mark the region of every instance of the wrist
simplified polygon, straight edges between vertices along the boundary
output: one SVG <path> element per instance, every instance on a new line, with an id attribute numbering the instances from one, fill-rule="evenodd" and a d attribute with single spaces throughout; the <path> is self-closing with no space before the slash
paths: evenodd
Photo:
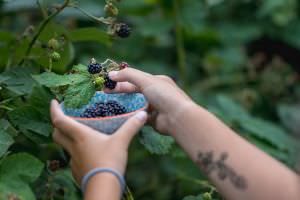
<path id="1" fill-rule="evenodd" d="M 185 101 L 181 101 L 175 109 L 173 109 L 173 111 L 168 113 L 167 118 L 167 120 L 168 134 L 174 137 L 176 133 L 177 132 L 173 130 L 176 130 L 182 123 L 183 122 L 184 124 L 184 119 L 183 115 L 186 113 L 191 113 L 195 111 L 199 106 L 191 100 L 183 100 Z M 180 121 L 181 123 L 179 123 Z"/>
<path id="2" fill-rule="evenodd" d="M 121 188 L 120 188 L 118 179 L 112 174 L 108 173 L 99 173 L 91 177 L 91 178 L 88 183 L 87 186 L 85 194 L 85 199 L 118 199 L 120 198 L 119 194 L 121 193 Z"/>

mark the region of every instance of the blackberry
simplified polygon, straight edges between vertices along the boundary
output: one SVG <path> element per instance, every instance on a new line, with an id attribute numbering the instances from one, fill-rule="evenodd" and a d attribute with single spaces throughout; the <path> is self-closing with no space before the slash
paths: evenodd
<path id="1" fill-rule="evenodd" d="M 119 37 L 124 38 L 130 37 L 128 36 L 131 34 L 131 30 L 129 26 L 127 25 L 129 24 L 122 23 L 118 26 L 120 27 L 116 30 L 116 33 Z"/>
<path id="2" fill-rule="evenodd" d="M 97 63 L 95 59 L 93 58 L 92 58 L 89 65 L 88 66 L 88 72 L 91 74 L 96 74 L 101 72 L 102 68 L 101 64 Z"/>
<path id="3" fill-rule="evenodd" d="M 111 89 L 111 90 L 115 88 L 117 84 L 117 82 L 112 80 L 107 76 L 109 75 L 105 75 L 104 80 L 106 81 L 104 83 L 105 87 Z"/>
<path id="4" fill-rule="evenodd" d="M 121 70 L 126 68 L 130 65 L 127 64 L 129 63 L 123 62 L 119 64 L 119 67 Z"/>
<path id="5" fill-rule="evenodd" d="M 95 108 L 93 107 L 89 108 L 87 108 L 80 116 L 80 117 L 89 118 L 93 118 L 97 117 Z"/>
<path id="6" fill-rule="evenodd" d="M 125 107 L 120 104 L 116 101 L 115 101 L 112 100 L 105 103 L 103 102 L 96 103 L 93 107 L 87 108 L 81 116 L 81 117 L 90 118 L 101 117 L 114 116 L 126 113 L 127 112 Z"/>

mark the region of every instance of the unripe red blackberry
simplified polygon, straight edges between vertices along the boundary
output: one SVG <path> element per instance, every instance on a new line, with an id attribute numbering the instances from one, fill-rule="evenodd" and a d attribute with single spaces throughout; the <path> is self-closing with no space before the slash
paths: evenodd
<path id="1" fill-rule="evenodd" d="M 128 63 L 124 62 L 121 62 L 119 66 L 119 67 L 121 70 L 127 68 L 129 66 Z"/>

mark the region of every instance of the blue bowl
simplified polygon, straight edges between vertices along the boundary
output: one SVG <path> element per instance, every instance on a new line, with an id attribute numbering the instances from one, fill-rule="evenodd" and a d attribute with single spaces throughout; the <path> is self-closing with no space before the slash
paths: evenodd
<path id="1" fill-rule="evenodd" d="M 61 103 L 61 107 L 64 113 L 79 122 L 101 132 L 107 134 L 111 134 L 115 132 L 123 123 L 138 112 L 147 109 L 148 103 L 143 94 L 139 93 L 125 93 L 109 94 L 101 92 L 96 92 L 95 96 L 92 98 L 88 104 L 78 109 L 73 109 L 65 108 L 63 103 Z M 108 117 L 88 118 L 83 118 L 79 116 L 84 112 L 86 108 L 91 107 L 98 102 L 106 102 L 110 100 L 115 100 L 126 108 L 127 112 L 126 114 Z"/>

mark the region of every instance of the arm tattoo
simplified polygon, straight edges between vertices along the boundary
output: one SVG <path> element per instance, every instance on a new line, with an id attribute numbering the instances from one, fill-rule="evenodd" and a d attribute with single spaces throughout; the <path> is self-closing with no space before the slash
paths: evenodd
<path id="1" fill-rule="evenodd" d="M 198 160 L 197 162 L 199 166 L 203 169 L 203 171 L 209 175 L 214 171 L 216 171 L 219 179 L 224 181 L 228 178 L 231 183 L 237 188 L 241 190 L 243 190 L 247 189 L 247 183 L 246 179 L 242 176 L 236 173 L 232 167 L 228 166 L 225 162 L 228 157 L 228 154 L 224 152 L 220 155 L 219 159 L 214 160 L 214 156 L 212 151 L 211 151 L 204 153 L 200 152 L 198 155 Z"/>

